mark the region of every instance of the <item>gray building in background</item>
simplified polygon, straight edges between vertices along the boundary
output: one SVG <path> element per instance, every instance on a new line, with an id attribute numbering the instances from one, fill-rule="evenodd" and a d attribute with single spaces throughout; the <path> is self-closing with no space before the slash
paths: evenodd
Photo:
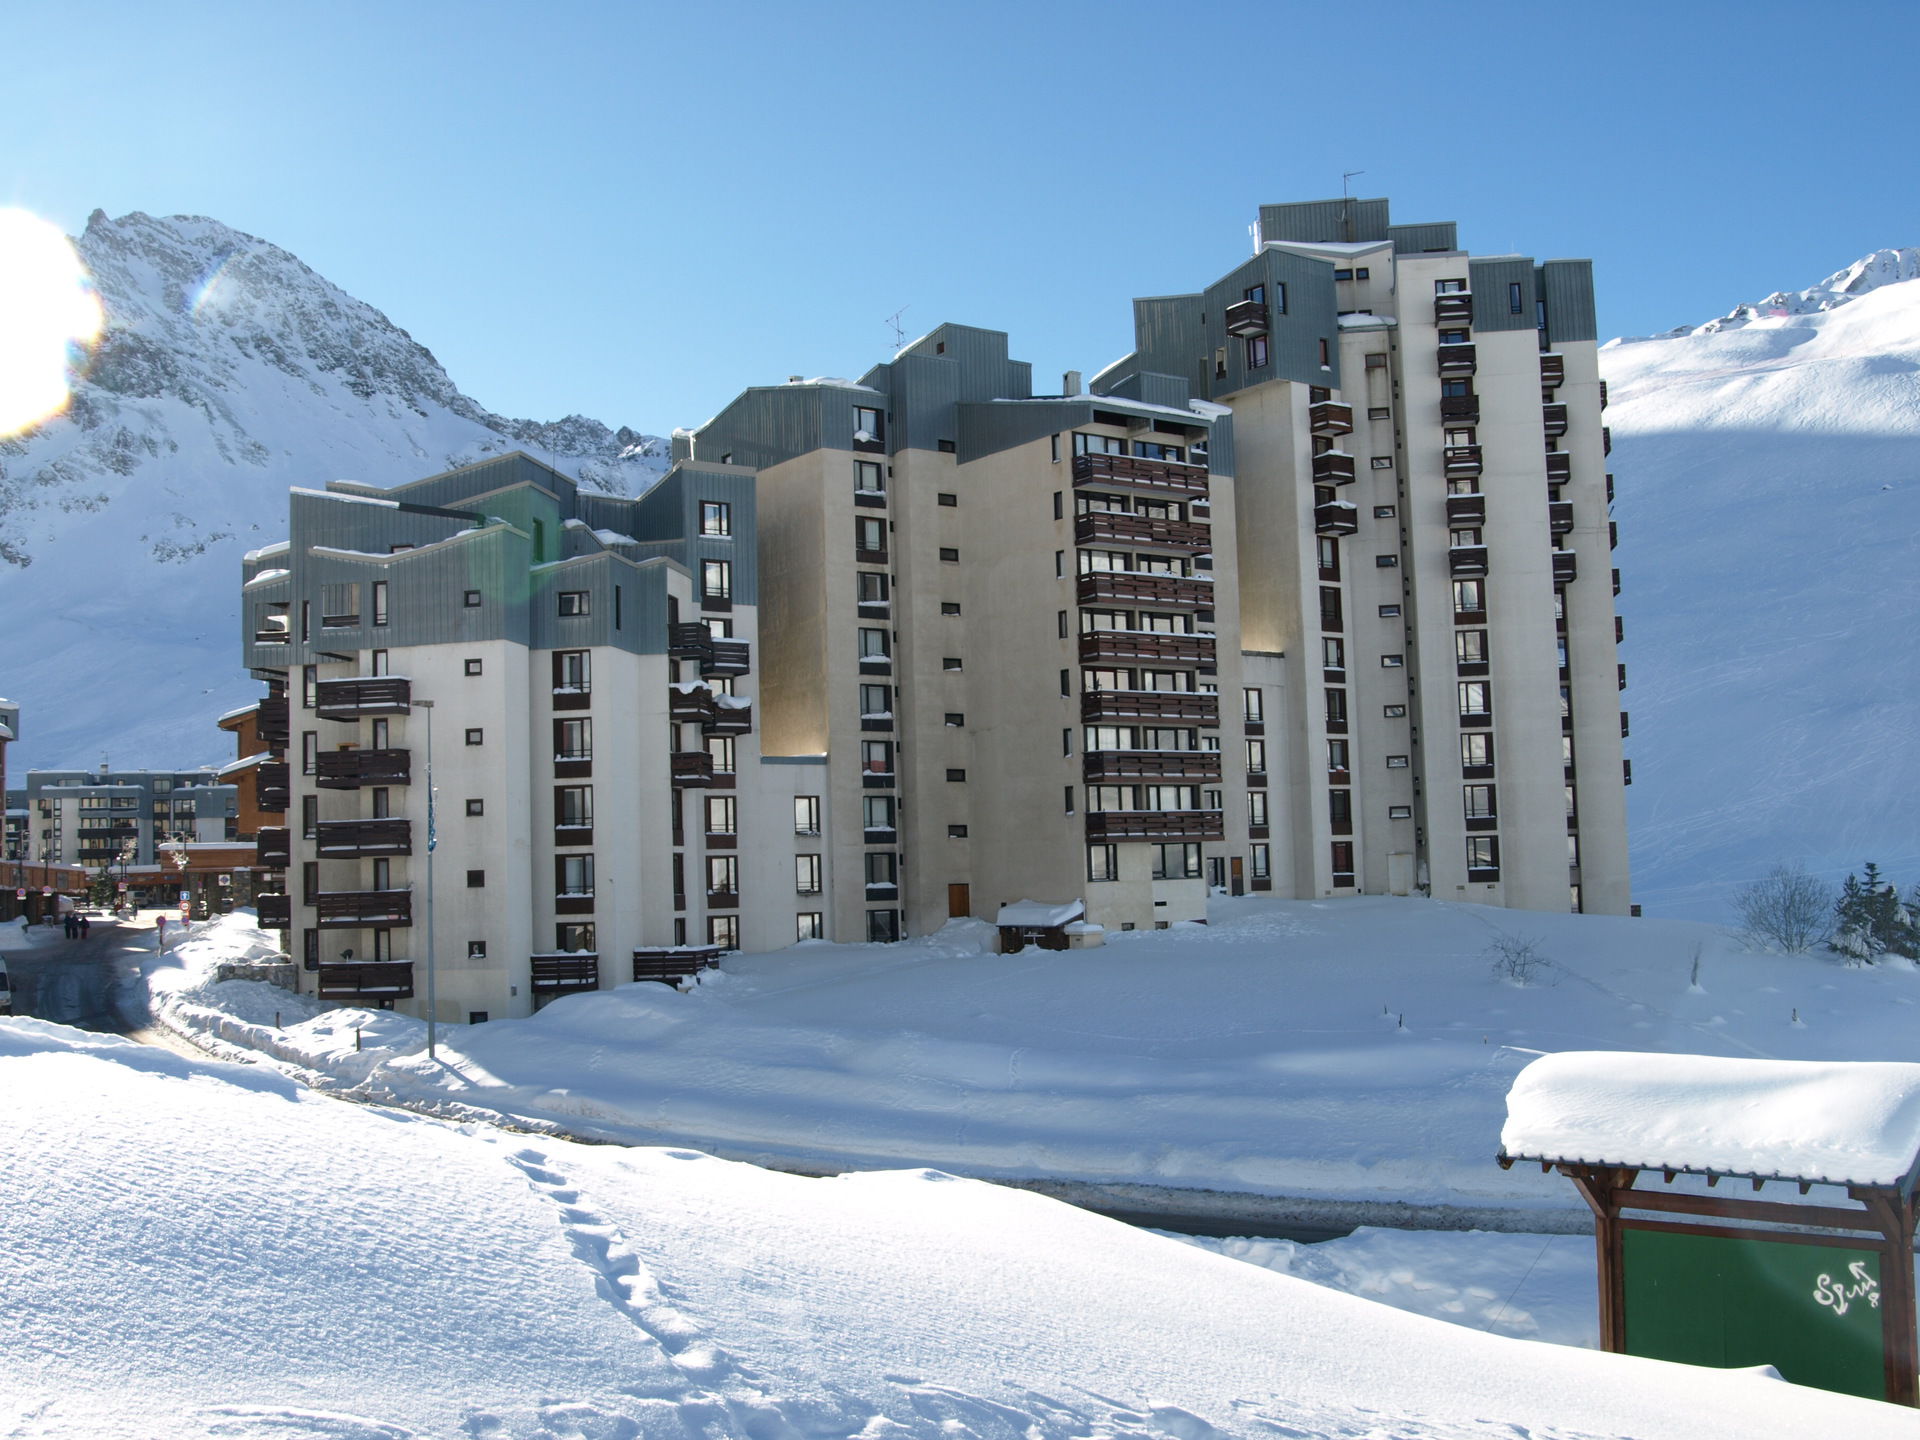
<path id="1" fill-rule="evenodd" d="M 232 838 L 237 828 L 237 787 L 221 781 L 213 770 L 138 770 L 132 771 L 28 770 L 24 787 L 6 792 L 8 816 L 21 815 L 17 843 L 22 851 L 7 858 L 101 868 L 123 862 L 149 866 L 159 861 L 158 846 L 167 842 L 215 843 Z M 9 837 L 12 841 L 17 827 L 10 822 Z"/>

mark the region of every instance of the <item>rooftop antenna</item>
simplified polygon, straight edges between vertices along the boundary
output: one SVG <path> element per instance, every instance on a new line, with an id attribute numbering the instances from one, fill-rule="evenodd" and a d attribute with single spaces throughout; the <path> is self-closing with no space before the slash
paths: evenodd
<path id="1" fill-rule="evenodd" d="M 1351 208 L 1350 182 L 1353 177 L 1367 173 L 1361 170 L 1343 172 L 1343 226 L 1346 241 L 1351 242 L 1355 241 L 1355 229 Z"/>
<path id="2" fill-rule="evenodd" d="M 896 351 L 904 347 L 905 339 L 904 329 L 900 322 L 903 315 L 910 305 L 902 307 L 886 319 L 885 323 L 890 326 L 894 334 L 894 345 Z"/>

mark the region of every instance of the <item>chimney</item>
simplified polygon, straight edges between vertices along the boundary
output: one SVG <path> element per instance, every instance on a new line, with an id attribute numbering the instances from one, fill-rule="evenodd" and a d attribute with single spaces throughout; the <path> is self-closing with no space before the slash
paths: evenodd
<path id="1" fill-rule="evenodd" d="M 1063 396 L 1070 397 L 1078 396 L 1081 392 L 1082 386 L 1082 373 L 1077 370 L 1069 370 L 1063 375 L 1062 390 Z"/>

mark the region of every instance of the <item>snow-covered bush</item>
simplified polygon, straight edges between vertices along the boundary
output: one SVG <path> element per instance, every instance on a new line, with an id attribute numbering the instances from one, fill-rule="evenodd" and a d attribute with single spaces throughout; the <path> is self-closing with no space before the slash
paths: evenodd
<path id="1" fill-rule="evenodd" d="M 1914 908 L 1902 900 L 1896 885 L 1883 880 L 1876 864 L 1868 861 L 1863 879 L 1849 874 L 1834 908 L 1835 924 L 1831 948 L 1856 963 L 1872 963 L 1887 954 L 1908 958 L 1920 958 L 1920 924 L 1916 924 Z"/>
<path id="2" fill-rule="evenodd" d="M 1497 932 L 1494 940 L 1486 947 L 1485 953 L 1489 958 L 1495 979 L 1505 979 L 1522 986 L 1530 984 L 1542 969 L 1550 966 L 1552 961 L 1543 953 L 1539 939 L 1506 932 Z"/>

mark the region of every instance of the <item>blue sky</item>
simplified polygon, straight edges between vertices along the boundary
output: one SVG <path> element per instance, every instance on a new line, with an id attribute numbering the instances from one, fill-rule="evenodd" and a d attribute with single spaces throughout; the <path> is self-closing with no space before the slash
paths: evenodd
<path id="1" fill-rule="evenodd" d="M 9 0 L 0 15 L 9 79 L 0 93 L 0 204 L 25 205 L 77 233 L 91 211 L 206 214 L 281 245 L 427 343 L 465 391 L 496 411 L 546 420 L 572 411 L 654 432 L 702 421 L 743 386 L 810 374 L 855 374 L 890 353 L 893 311 L 912 335 L 948 319 L 1007 329 L 1044 384 L 1066 367 L 1093 371 L 1130 347 L 1130 296 L 1198 288 L 1240 258 L 1258 203 L 1338 195 L 1346 169 L 1358 194 L 1392 196 L 1397 220 L 1456 219 L 1469 249 L 1596 260 L 1603 334 L 1648 333 L 1815 281 L 1874 247 L 1920 243 L 1920 186 L 1911 131 L 1914 13 L 1910 4 L 1293 4 L 598 4 L 72 4 Z"/>

